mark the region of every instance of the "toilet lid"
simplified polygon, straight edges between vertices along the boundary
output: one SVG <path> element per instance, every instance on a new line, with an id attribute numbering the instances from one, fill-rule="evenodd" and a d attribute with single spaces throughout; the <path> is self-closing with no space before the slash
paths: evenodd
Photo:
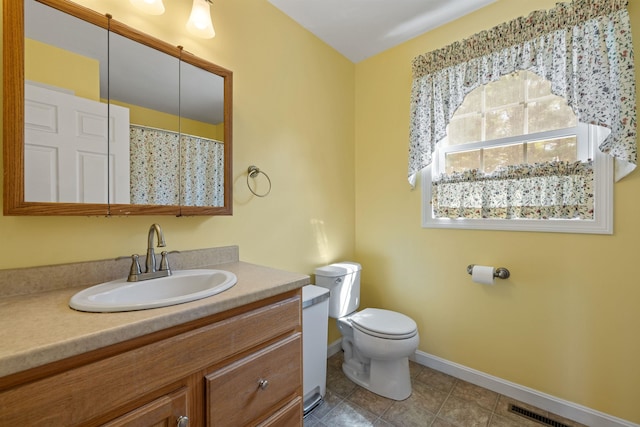
<path id="1" fill-rule="evenodd" d="M 352 325 L 363 332 L 367 334 L 384 338 L 397 339 L 409 338 L 413 336 L 417 333 L 417 325 L 412 319 L 405 315 L 392 311 L 382 309 L 368 308 L 351 316 Z"/>

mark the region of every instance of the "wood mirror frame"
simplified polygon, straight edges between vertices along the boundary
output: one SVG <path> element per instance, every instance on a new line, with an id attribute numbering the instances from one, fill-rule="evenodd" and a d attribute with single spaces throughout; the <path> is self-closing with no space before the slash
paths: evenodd
<path id="1" fill-rule="evenodd" d="M 232 72 L 189 53 L 182 49 L 150 36 L 106 16 L 67 0 L 37 0 L 42 3 L 112 32 L 165 53 L 187 63 L 222 77 L 224 81 L 224 203 L 223 207 L 163 205 L 107 204 L 51 202 L 25 202 L 24 143 L 25 74 L 24 65 L 25 56 L 24 13 L 24 0 L 3 1 L 3 88 L 4 92 L 3 113 L 3 161 L 4 215 L 86 215 L 90 216 L 127 215 L 174 215 L 178 216 L 207 215 L 232 215 Z"/>

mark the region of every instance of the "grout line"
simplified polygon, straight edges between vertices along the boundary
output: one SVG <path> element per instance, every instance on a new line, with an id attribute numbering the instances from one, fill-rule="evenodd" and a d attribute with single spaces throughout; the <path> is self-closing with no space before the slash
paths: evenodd
<path id="1" fill-rule="evenodd" d="M 321 417 L 315 417 L 321 422 L 330 414 L 340 406 L 340 404 L 344 403 L 345 399 L 341 397 L 341 396 L 334 392 L 332 392 L 333 395 L 340 398 L 339 402 L 336 403 L 336 405 Z"/>
<path id="2" fill-rule="evenodd" d="M 490 427 L 493 422 L 495 415 L 496 417 L 496 412 L 498 408 L 498 405 L 502 396 L 501 394 L 497 393 L 497 397 L 492 409 L 491 414 L 488 421 L 487 426 Z"/>
<path id="3" fill-rule="evenodd" d="M 438 416 L 446 403 L 451 396 L 459 380 L 456 378 L 446 397 L 438 409 L 436 413 L 433 422 L 430 424 L 433 425 L 438 418 Z M 446 421 L 448 422 L 452 424 L 452 423 L 447 420 Z"/>

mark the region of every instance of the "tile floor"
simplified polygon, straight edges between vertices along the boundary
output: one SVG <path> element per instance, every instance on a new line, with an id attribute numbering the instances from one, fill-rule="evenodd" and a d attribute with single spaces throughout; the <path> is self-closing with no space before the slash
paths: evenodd
<path id="1" fill-rule="evenodd" d="M 403 401 L 390 400 L 372 393 L 358 386 L 346 378 L 341 369 L 342 351 L 328 359 L 327 378 L 327 389 L 324 402 L 310 413 L 304 420 L 304 427 L 363 427 L 367 426 L 384 427 L 473 427 L 477 426 L 498 427 L 540 427 L 544 425 L 508 412 L 508 405 L 515 402 L 520 406 L 572 427 L 586 427 L 577 423 L 532 407 L 499 394 L 415 363 L 410 362 L 413 392 L 409 398 Z"/>

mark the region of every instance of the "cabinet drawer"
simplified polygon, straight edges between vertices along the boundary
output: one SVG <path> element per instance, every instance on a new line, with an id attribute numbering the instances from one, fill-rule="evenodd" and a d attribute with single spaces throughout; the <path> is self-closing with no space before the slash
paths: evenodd
<path id="1" fill-rule="evenodd" d="M 183 388 L 175 392 L 157 399 L 145 405 L 103 425 L 103 427 L 133 427 L 146 426 L 150 427 L 161 426 L 172 426 L 177 425 L 178 421 L 181 417 L 188 417 L 188 388 Z"/>
<path id="2" fill-rule="evenodd" d="M 257 427 L 299 427 L 302 425 L 303 413 L 303 405 L 302 398 L 298 397 L 286 405 L 273 415 L 263 422 L 257 425 Z"/>
<path id="3" fill-rule="evenodd" d="M 263 349 L 206 376 L 206 391 L 207 421 L 209 426 L 234 426 L 247 425 L 259 418 L 272 412 L 276 405 L 295 393 L 301 387 L 302 377 L 300 361 L 301 357 L 301 334 L 297 333 L 288 338 Z M 268 380 L 268 385 L 261 387 L 260 381 Z"/>

